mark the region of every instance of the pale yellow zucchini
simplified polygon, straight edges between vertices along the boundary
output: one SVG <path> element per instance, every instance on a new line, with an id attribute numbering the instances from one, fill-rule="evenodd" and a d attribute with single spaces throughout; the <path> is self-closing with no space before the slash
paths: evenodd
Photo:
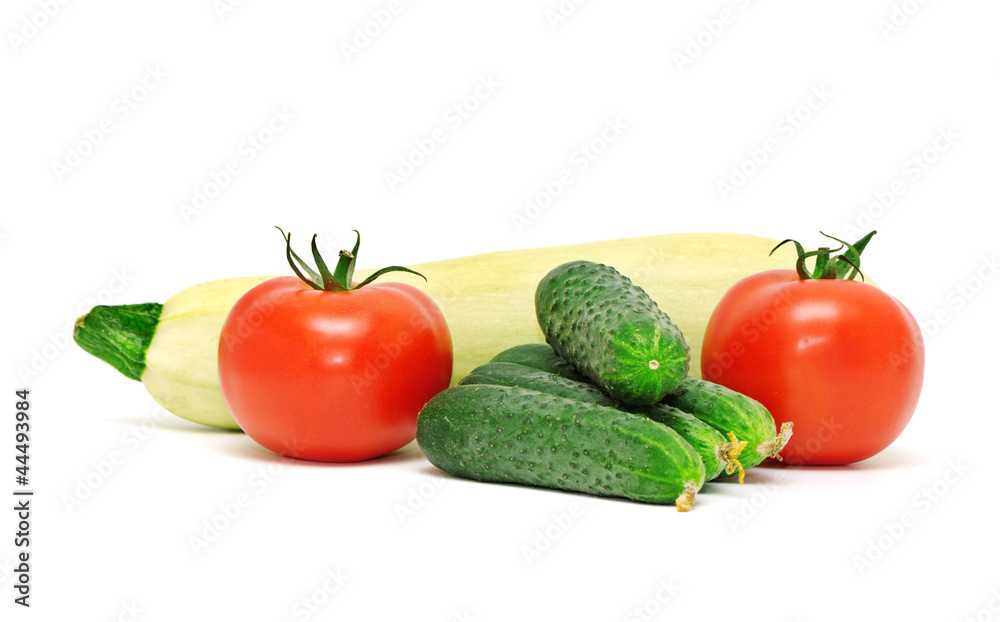
<path id="1" fill-rule="evenodd" d="M 540 279 L 554 267 L 571 260 L 583 259 L 610 265 L 642 287 L 682 331 L 691 350 L 690 375 L 699 377 L 701 343 L 709 316 L 722 295 L 739 279 L 762 270 L 794 267 L 796 252 L 787 246 L 767 256 L 778 240 L 743 234 L 725 233 L 687 233 L 641 237 L 553 247 L 498 252 L 408 266 L 426 276 L 427 281 L 403 272 L 390 273 L 381 279 L 410 283 L 427 293 L 440 307 L 451 331 L 455 356 L 453 383 L 506 348 L 523 343 L 544 342 L 534 311 L 534 291 Z M 131 375 L 88 343 L 121 341 L 123 329 L 109 329 L 99 316 L 117 307 L 96 308 L 77 322 L 77 341 L 89 351 L 115 365 L 127 375 L 140 378 L 152 396 L 168 410 L 184 418 L 210 426 L 237 428 L 223 403 L 215 364 L 223 319 L 239 297 L 255 285 L 271 277 L 248 277 L 206 282 L 178 292 L 164 303 L 150 340 L 136 346 L 132 363 L 136 375 Z M 354 279 L 360 281 L 373 271 L 358 269 Z"/>

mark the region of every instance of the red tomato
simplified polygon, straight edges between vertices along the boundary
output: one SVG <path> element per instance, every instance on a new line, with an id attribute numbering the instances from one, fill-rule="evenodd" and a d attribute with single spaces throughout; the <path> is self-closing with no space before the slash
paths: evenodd
<path id="1" fill-rule="evenodd" d="M 295 277 L 279 277 L 258 285 L 240 298 L 224 322 L 219 349 L 219 368 L 222 393 L 235 420 L 250 437 L 272 451 L 302 459 L 331 462 L 349 462 L 370 459 L 398 449 L 415 438 L 417 412 L 434 395 L 450 385 L 453 359 L 451 337 L 439 308 L 419 289 L 403 283 L 377 283 L 343 291 L 323 291 Z"/>
<path id="2" fill-rule="evenodd" d="M 843 279 L 801 279 L 796 270 L 774 270 L 755 274 L 740 281 L 723 296 L 708 322 L 702 350 L 702 377 L 750 396 L 768 408 L 779 426 L 785 421 L 793 421 L 793 435 L 781 454 L 790 464 L 833 465 L 853 463 L 877 454 L 897 438 L 914 413 L 923 382 L 924 350 L 920 329 L 910 312 L 897 300 L 871 284 Z"/>

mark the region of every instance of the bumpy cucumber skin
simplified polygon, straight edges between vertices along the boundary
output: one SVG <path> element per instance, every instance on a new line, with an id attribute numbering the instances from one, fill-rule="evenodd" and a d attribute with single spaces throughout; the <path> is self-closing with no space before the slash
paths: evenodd
<path id="1" fill-rule="evenodd" d="M 431 463 L 449 474 L 478 481 L 515 483 L 653 503 L 674 503 L 684 491 L 685 482 L 693 482 L 696 490 L 702 488 L 706 469 L 695 451 L 675 431 L 649 419 L 594 404 L 589 404 L 522 388 L 491 385 L 461 385 L 447 389 L 430 400 L 419 413 L 417 424 L 417 442 Z"/>
<path id="2" fill-rule="evenodd" d="M 556 267 L 541 280 L 536 290 L 535 303 L 537 319 L 547 341 L 559 355 L 618 401 L 635 405 L 657 403 L 686 377 L 690 362 L 689 348 L 679 329 L 645 292 L 612 267 L 588 261 L 572 261 Z"/>
<path id="3" fill-rule="evenodd" d="M 745 469 L 755 466 L 763 461 L 767 457 L 766 452 L 760 453 L 756 448 L 763 442 L 773 439 L 777 433 L 775 421 L 769 411 L 759 402 L 747 396 L 717 384 L 694 378 L 686 378 L 677 389 L 664 397 L 664 403 L 691 414 L 725 434 L 732 432 L 740 441 L 746 441 L 747 445 L 738 457 Z"/>
<path id="4" fill-rule="evenodd" d="M 756 400 L 717 384 L 689 377 L 684 379 L 676 389 L 665 397 L 655 411 L 660 414 L 659 406 L 671 407 L 699 420 L 726 436 L 730 431 L 741 441 L 747 441 L 747 445 L 737 458 L 745 469 L 758 465 L 767 457 L 767 452 L 756 451 L 760 443 L 774 439 L 776 425 L 769 411 Z M 538 363 L 537 369 L 558 373 L 565 367 L 558 364 L 560 357 L 554 354 L 555 364 L 548 362 L 540 351 L 534 357 L 522 357 L 526 365 L 533 366 Z M 662 421 L 671 427 L 678 429 L 676 422 Z"/>
<path id="5" fill-rule="evenodd" d="M 649 406 L 633 407 L 632 412 L 645 416 L 674 430 L 692 446 L 702 459 L 706 469 L 706 482 L 715 479 L 721 475 L 726 465 L 720 457 L 720 448 L 730 441 L 718 430 L 688 413 L 661 403 Z"/>
<path id="6" fill-rule="evenodd" d="M 566 398 L 621 410 L 624 406 L 593 385 L 585 382 L 576 381 L 557 374 L 514 363 L 504 362 L 492 362 L 473 369 L 459 384 L 463 385 L 474 384 L 486 384 L 524 388 Z"/>
<path id="7" fill-rule="evenodd" d="M 475 369 L 459 383 L 460 385 L 487 384 L 518 387 L 578 401 L 600 405 L 648 417 L 673 429 L 695 449 L 705 466 L 707 482 L 720 475 L 725 466 L 719 455 L 719 448 L 728 441 L 722 433 L 691 415 L 664 404 L 632 407 L 617 402 L 594 385 L 574 380 L 554 373 L 523 365 L 506 362 L 492 362 Z M 549 346 L 541 345 L 551 353 L 550 359 L 558 361 L 558 356 L 554 354 Z M 541 356 L 537 360 L 547 360 Z"/>
<path id="8" fill-rule="evenodd" d="M 490 362 L 502 362 L 513 363 L 548 372 L 573 380 L 581 382 L 589 382 L 588 378 L 579 372 L 563 358 L 554 352 L 549 344 L 533 343 L 514 346 L 506 349 L 492 358 Z"/>

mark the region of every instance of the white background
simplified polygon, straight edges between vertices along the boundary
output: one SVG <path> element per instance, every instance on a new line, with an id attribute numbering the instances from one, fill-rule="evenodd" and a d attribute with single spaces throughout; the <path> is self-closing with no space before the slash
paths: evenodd
<path id="1" fill-rule="evenodd" d="M 563 21 L 551 21 L 558 2 L 526 2 L 244 2 L 228 12 L 211 0 L 162 3 L 6 0 L 0 18 L 0 208 L 1 332 L 6 374 L 0 493 L 13 490 L 13 390 L 27 385 L 32 390 L 33 587 L 31 611 L 12 605 L 14 512 L 0 513 L 0 592 L 4 619 L 159 620 L 533 620 L 702 619 L 748 620 L 1000 619 L 1000 576 L 995 511 L 997 291 L 995 280 L 1000 52 L 997 3 L 899 0 L 582 3 Z M 275 224 L 306 238 L 315 231 L 332 250 L 351 244 L 350 228 L 365 233 L 364 267 L 642 234 L 726 230 L 819 243 L 819 229 L 840 237 L 877 227 L 864 268 L 925 323 L 928 360 L 923 397 L 910 426 L 891 448 L 864 463 L 845 468 L 755 469 L 744 486 L 709 484 L 687 515 L 662 507 L 443 478 L 414 447 L 364 465 L 282 464 L 243 435 L 213 432 L 157 412 L 143 389 L 66 341 L 71 321 L 96 302 L 161 301 L 185 286 L 220 277 L 287 272 Z M 252 501 L 208 549 L 196 556 L 188 541 L 242 493 Z M 403 182 L 391 188 L 385 176 L 439 127 L 445 139 Z M 520 229 L 512 219 L 566 168 L 574 181 Z M 81 505 L 69 511 L 64 501 L 116 451 L 125 457 Z M 182 210 L 232 159 L 241 170 L 201 211 Z M 277 109 L 294 118 L 251 160 L 240 144 L 266 127 Z M 625 128 L 583 172 L 577 150 L 599 137 L 608 120 Z M 523 553 L 547 531 L 555 536 L 530 564 Z M 740 166 L 752 173 L 733 192 L 721 188 Z M 134 430 L 145 421 L 154 431 L 137 443 Z M 325 601 L 306 617 L 305 598 Z M 401 520 L 399 507 L 420 506 Z"/>

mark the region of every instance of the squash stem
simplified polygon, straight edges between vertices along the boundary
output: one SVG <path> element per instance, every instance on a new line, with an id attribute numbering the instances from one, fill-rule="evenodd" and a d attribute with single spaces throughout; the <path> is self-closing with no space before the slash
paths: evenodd
<path id="1" fill-rule="evenodd" d="M 146 367 L 145 356 L 158 324 L 163 305 L 159 303 L 143 303 L 111 306 L 96 305 L 91 311 L 77 319 L 74 326 L 73 335 L 75 341 L 85 351 L 110 364 L 127 377 L 139 381 Z"/>

